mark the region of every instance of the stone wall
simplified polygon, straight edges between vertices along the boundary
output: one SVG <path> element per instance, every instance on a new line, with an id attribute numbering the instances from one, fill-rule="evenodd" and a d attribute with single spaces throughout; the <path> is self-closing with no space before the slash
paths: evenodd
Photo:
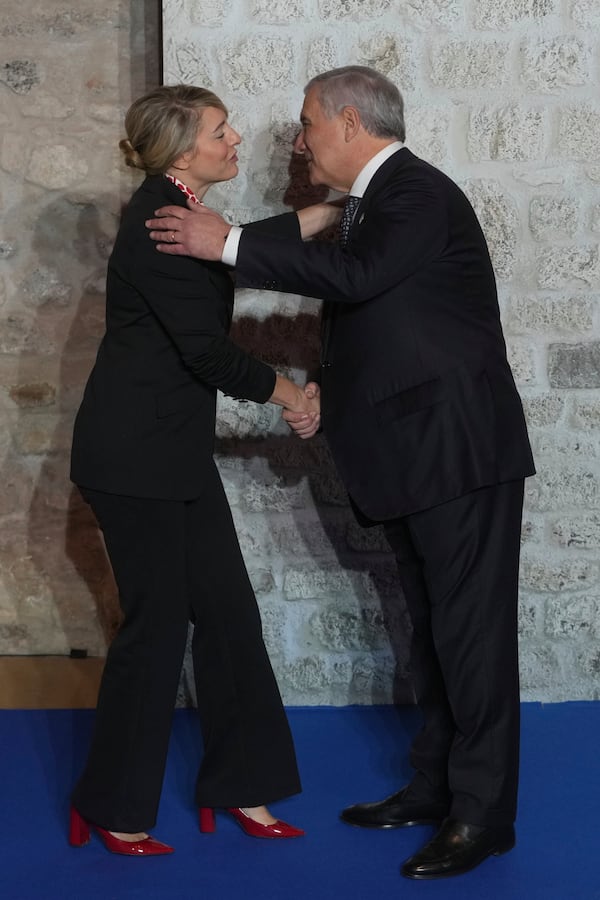
<path id="1" fill-rule="evenodd" d="M 164 0 L 164 80 L 211 85 L 230 106 L 232 124 L 244 134 L 239 178 L 209 194 L 208 200 L 238 222 L 280 210 L 313 195 L 290 153 L 305 81 L 316 71 L 354 61 L 375 66 L 393 78 L 406 95 L 408 146 L 441 167 L 464 187 L 481 218 L 494 259 L 511 362 L 525 402 L 540 474 L 528 482 L 523 537 L 521 616 L 523 698 L 550 700 L 599 698 L 600 342 L 598 330 L 600 199 L 599 3 L 590 0 Z M 97 532 L 66 478 L 71 421 L 102 329 L 103 275 L 121 204 L 134 186 L 117 155 L 123 113 L 132 98 L 157 81 L 158 42 L 154 3 L 109 1 L 103 5 L 5 0 L 0 31 L 0 151 L 2 218 L 0 233 L 0 436 L 4 483 L 0 499 L 0 653 L 68 653 L 71 647 L 101 653 L 117 619 L 114 591 Z M 221 401 L 217 455 L 262 613 L 265 635 L 287 703 L 371 703 L 411 697 L 406 675 L 408 627 L 390 555 L 379 533 L 357 528 L 321 438 L 305 444 L 292 438 L 271 408 Z M 315 362 L 318 303 L 304 298 L 240 291 L 234 332 L 241 343 L 300 380 Z M 181 696 L 190 690 L 187 666 Z"/>
<path id="2" fill-rule="evenodd" d="M 102 655 L 117 618 L 114 591 L 97 531 L 68 480 L 68 460 L 72 421 L 102 333 L 105 271 L 122 204 L 135 184 L 120 162 L 118 147 L 124 113 L 134 97 L 160 81 L 159 4 L 142 0 L 66 1 L 3 0 L 0 22 L 0 495 L 0 654 L 68 654 L 71 649 L 86 649 L 90 655 Z"/>

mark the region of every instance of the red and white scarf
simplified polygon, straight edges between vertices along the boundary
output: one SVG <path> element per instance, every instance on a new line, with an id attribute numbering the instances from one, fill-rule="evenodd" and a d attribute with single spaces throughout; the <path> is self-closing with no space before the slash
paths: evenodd
<path id="1" fill-rule="evenodd" d="M 193 191 L 189 188 L 181 181 L 177 178 L 169 173 L 165 173 L 166 178 L 169 180 L 177 187 L 190 199 L 196 204 L 202 205 L 200 200 L 196 196 Z"/>

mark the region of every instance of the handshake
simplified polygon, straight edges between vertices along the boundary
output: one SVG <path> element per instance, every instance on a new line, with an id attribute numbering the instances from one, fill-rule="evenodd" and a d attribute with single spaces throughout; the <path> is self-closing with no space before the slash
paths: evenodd
<path id="1" fill-rule="evenodd" d="M 316 382 L 309 382 L 305 386 L 293 408 L 285 406 L 282 416 L 297 436 L 303 439 L 312 438 L 320 428 L 320 387 Z"/>

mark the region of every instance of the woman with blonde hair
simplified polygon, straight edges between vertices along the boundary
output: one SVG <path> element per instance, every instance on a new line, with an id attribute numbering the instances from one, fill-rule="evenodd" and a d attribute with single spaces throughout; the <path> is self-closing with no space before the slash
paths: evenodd
<path id="1" fill-rule="evenodd" d="M 147 175 L 126 208 L 108 266 L 105 333 L 76 418 L 73 440 L 71 476 L 94 513 L 103 534 L 119 593 L 123 621 L 108 651 L 99 695 L 93 739 L 85 768 L 72 795 L 70 841 L 77 847 L 87 842 L 92 827 L 112 852 L 138 856 L 167 854 L 173 849 L 148 835 L 156 820 L 177 687 L 185 649 L 189 620 L 195 624 L 191 650 L 204 750 L 195 786 L 201 831 L 214 831 L 214 809 L 226 809 L 250 836 L 290 839 L 304 832 L 273 817 L 264 804 L 298 793 L 300 787 L 292 738 L 263 640 L 259 613 L 239 547 L 231 514 L 213 457 L 217 390 L 259 403 L 269 402 L 303 415 L 310 424 L 318 418 L 318 400 L 233 343 L 228 336 L 233 306 L 233 283 L 224 265 L 158 253 L 143 224 L 160 205 L 200 203 L 210 185 L 236 177 L 239 136 L 230 125 L 223 101 L 204 88 L 180 85 L 158 88 L 133 103 L 126 116 L 127 139 L 120 143 L 127 164 L 143 170 Z M 299 226 L 305 238 L 335 221 L 340 210 L 322 203 L 299 213 Z M 277 217 L 249 226 L 274 231 L 283 227 Z"/>

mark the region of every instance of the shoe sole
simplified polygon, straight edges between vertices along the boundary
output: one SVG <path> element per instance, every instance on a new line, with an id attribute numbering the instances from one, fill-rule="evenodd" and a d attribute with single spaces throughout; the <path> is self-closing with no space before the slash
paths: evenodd
<path id="1" fill-rule="evenodd" d="M 514 841 L 509 845 L 490 850 L 488 853 L 479 860 L 471 865 L 450 871 L 431 874 L 406 873 L 401 867 L 401 875 L 412 880 L 434 880 L 461 875 L 473 870 L 491 856 L 499 856 L 511 851 L 514 847 L 517 841 Z"/>
<path id="2" fill-rule="evenodd" d="M 346 824 L 359 828 L 363 828 L 379 830 L 395 829 L 405 827 L 432 825 L 439 825 L 446 816 L 443 815 L 438 818 L 409 820 L 396 823 L 377 824 L 373 823 L 359 823 L 346 818 L 342 814 L 339 819 Z"/>

